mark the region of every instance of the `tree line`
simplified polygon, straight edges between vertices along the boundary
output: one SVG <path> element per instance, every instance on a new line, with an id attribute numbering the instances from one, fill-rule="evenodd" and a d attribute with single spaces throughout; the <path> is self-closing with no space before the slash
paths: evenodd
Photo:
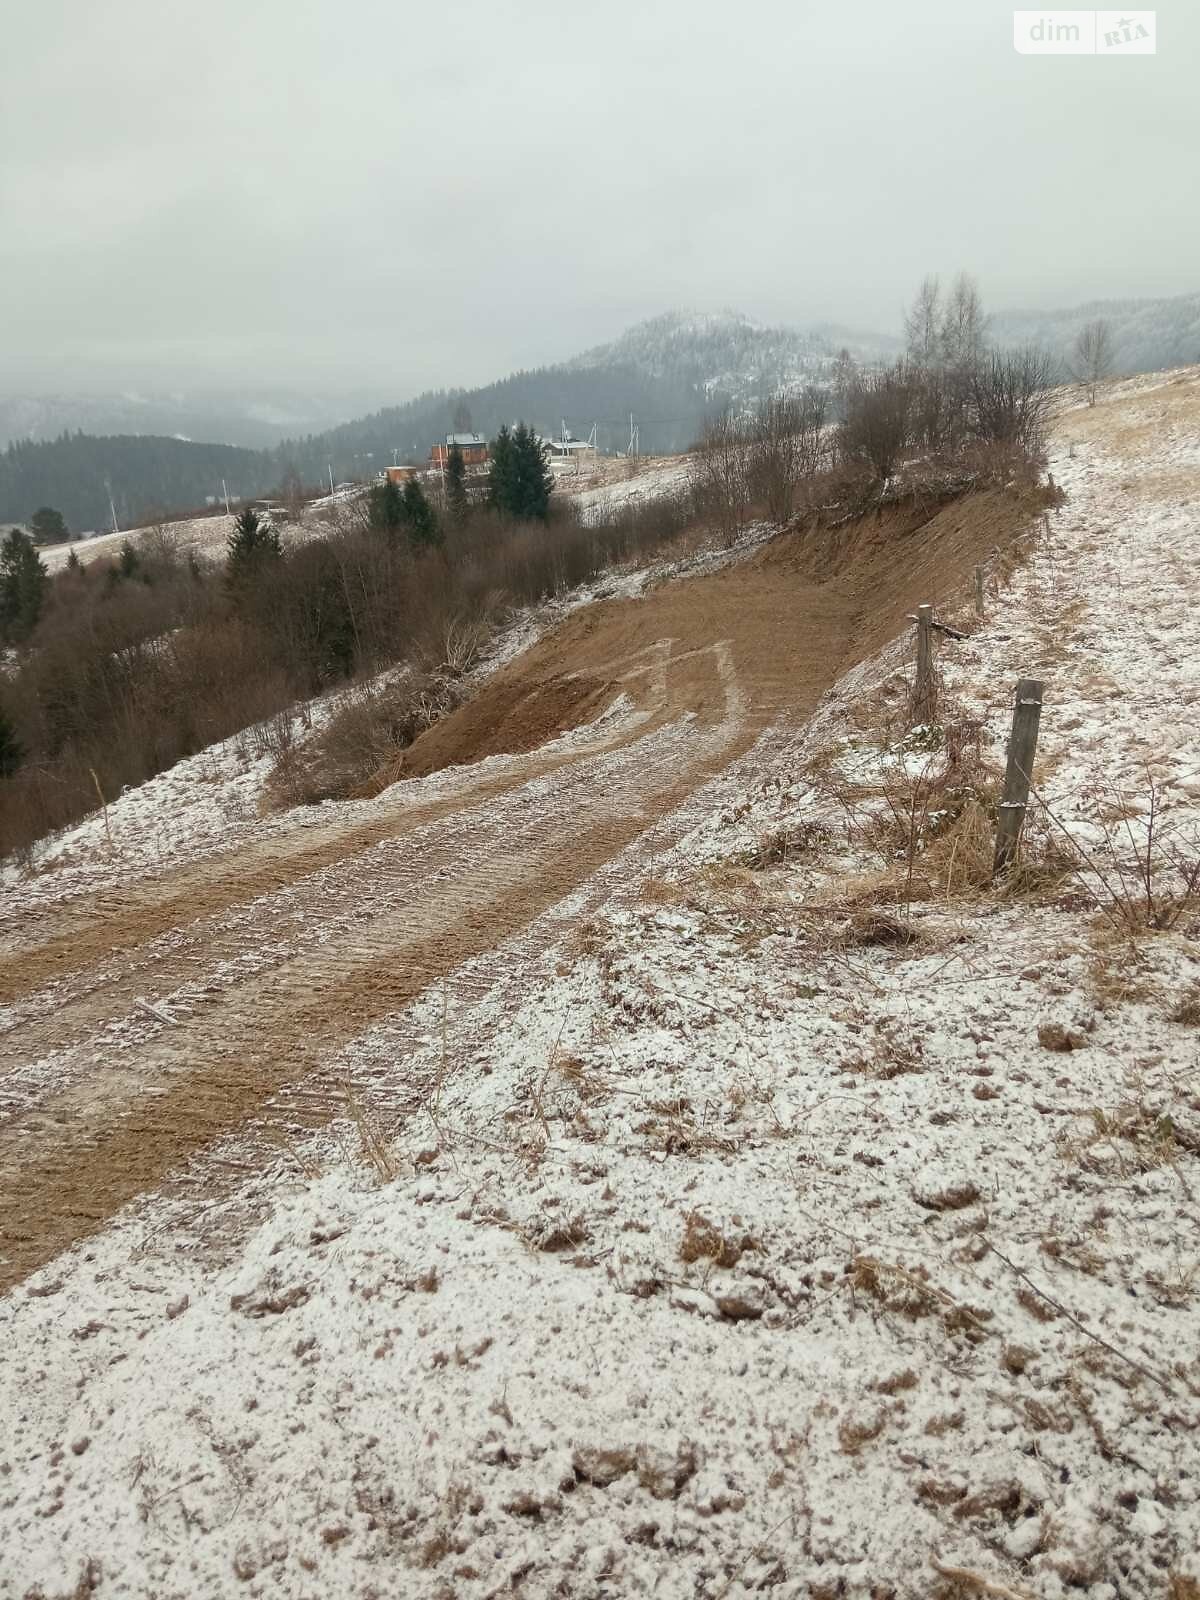
<path id="1" fill-rule="evenodd" d="M 486 627 L 507 611 L 583 581 L 612 561 L 675 535 L 691 510 L 670 505 L 583 525 L 570 507 L 556 506 L 544 451 L 532 429 L 522 425 L 497 434 L 484 495 L 456 500 L 454 461 L 448 467 L 445 501 L 438 505 L 420 483 L 378 485 L 360 501 L 331 509 L 313 537 L 283 537 L 267 517 L 248 507 L 236 518 L 222 562 L 205 562 L 183 553 L 165 525 L 130 536 L 115 555 L 82 564 L 75 557 L 51 575 L 28 534 L 13 529 L 0 547 L 0 636 L 9 654 L 0 686 L 0 855 L 19 849 L 95 808 L 97 787 L 108 799 L 213 742 L 244 730 L 325 689 L 401 660 L 431 671 L 446 659 L 448 638 L 465 628 Z"/>

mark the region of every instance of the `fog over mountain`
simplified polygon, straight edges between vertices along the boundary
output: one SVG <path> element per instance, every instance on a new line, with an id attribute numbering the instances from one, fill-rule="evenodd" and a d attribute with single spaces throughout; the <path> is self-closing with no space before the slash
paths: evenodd
<path id="1" fill-rule="evenodd" d="M 288 407 L 304 403 L 285 394 L 260 402 L 229 398 L 214 404 L 208 438 L 168 433 L 154 418 L 185 415 L 183 399 L 86 401 L 99 414 L 131 414 L 145 426 L 122 432 L 88 428 L 89 412 L 60 401 L 62 427 L 29 433 L 0 454 L 0 521 L 25 521 L 41 503 L 60 508 L 74 531 L 108 525 L 110 488 L 120 522 L 201 506 L 227 488 L 233 497 L 265 494 L 294 471 L 307 483 L 369 478 L 393 460 L 421 463 L 464 407 L 474 429 L 493 436 L 502 424 L 525 420 L 549 436 L 564 426 L 583 437 L 594 428 L 601 451 L 621 451 L 628 445 L 631 413 L 642 453 L 665 453 L 688 448 L 709 416 L 729 408 L 748 409 L 769 394 L 829 381 L 831 363 L 843 348 L 863 364 L 891 360 L 903 346 L 898 334 L 863 332 L 832 323 L 799 328 L 763 325 L 736 311 L 704 312 L 667 312 L 634 325 L 616 339 L 557 364 L 522 370 L 483 386 L 439 388 L 329 426 L 284 425 Z M 1038 342 L 1063 364 L 1083 323 L 1102 317 L 1110 324 L 1117 372 L 1138 372 L 1200 359 L 1200 293 L 1170 299 L 1099 302 L 1061 310 L 999 313 L 990 320 L 989 336 L 997 346 Z"/>

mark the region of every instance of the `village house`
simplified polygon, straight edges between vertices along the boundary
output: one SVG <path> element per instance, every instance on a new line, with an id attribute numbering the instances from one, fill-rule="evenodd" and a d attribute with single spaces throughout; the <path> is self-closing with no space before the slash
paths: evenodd
<path id="1" fill-rule="evenodd" d="M 445 444 L 437 444 L 432 447 L 430 454 L 430 462 L 433 467 L 441 468 L 445 466 L 450 449 L 457 444 L 462 455 L 464 463 L 468 467 L 486 465 L 488 460 L 488 447 L 486 439 L 478 433 L 451 433 L 446 435 Z"/>

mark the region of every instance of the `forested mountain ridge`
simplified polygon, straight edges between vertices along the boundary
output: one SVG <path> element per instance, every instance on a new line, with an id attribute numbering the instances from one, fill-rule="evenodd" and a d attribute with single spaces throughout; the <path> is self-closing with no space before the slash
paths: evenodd
<path id="1" fill-rule="evenodd" d="M 1064 309 L 997 312 L 992 318 L 988 333 L 998 344 L 1035 344 L 1066 361 L 1076 338 L 1084 325 L 1101 319 L 1109 325 L 1116 374 L 1157 371 L 1200 360 L 1200 292 L 1166 299 L 1140 298 L 1095 301 Z"/>
<path id="2" fill-rule="evenodd" d="M 75 432 L 49 441 L 16 441 L 0 454 L 0 522 L 27 522 L 35 509 L 47 504 L 61 511 L 72 534 L 108 527 L 110 518 L 109 492 L 121 525 L 142 520 L 158 511 L 175 512 L 199 508 L 222 493 L 223 478 L 231 497 L 258 496 L 281 482 L 279 456 L 220 444 L 205 444 L 151 436 L 94 436 Z"/>
<path id="3" fill-rule="evenodd" d="M 825 324 L 805 330 L 761 325 L 737 313 L 670 312 L 637 324 L 616 339 L 558 364 L 519 372 L 479 388 L 436 390 L 330 428 L 256 450 L 155 436 L 64 434 L 54 440 L 16 443 L 0 455 L 0 521 L 24 521 L 43 503 L 61 508 L 74 531 L 108 524 L 108 483 L 121 522 L 139 520 L 159 510 L 189 510 L 220 494 L 223 477 L 233 497 L 264 495 L 295 471 L 309 485 L 350 478 L 365 480 L 393 461 L 424 462 L 431 446 L 466 417 L 468 428 L 493 437 L 502 424 L 524 420 L 546 435 L 557 434 L 564 421 L 573 434 L 586 437 L 594 424 L 601 450 L 625 449 L 633 415 L 644 454 L 684 450 L 698 435 L 706 418 L 731 406 L 749 407 L 762 395 L 821 379 L 842 347 L 862 363 L 890 359 L 901 349 L 899 339 Z M 998 312 L 991 317 L 988 334 L 995 345 L 1039 344 L 1064 363 L 1082 326 L 1101 317 L 1109 323 L 1117 373 L 1152 371 L 1200 359 L 1200 293 L 1171 298 L 1098 301 L 1066 309 Z"/>

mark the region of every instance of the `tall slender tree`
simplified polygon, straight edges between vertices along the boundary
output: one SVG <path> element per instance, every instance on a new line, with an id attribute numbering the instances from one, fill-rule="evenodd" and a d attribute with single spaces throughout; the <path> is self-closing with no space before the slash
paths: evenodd
<path id="1" fill-rule="evenodd" d="M 447 452 L 445 475 L 446 506 L 451 522 L 459 527 L 466 521 L 469 511 L 469 499 L 465 482 L 466 472 L 465 463 L 461 448 L 455 443 L 450 446 Z"/>
<path id="2" fill-rule="evenodd" d="M 17 736 L 15 725 L 0 704 L 0 779 L 12 777 L 20 765 L 24 755 L 24 750 Z"/>
<path id="3" fill-rule="evenodd" d="M 21 529 L 12 529 L 0 547 L 0 637 L 15 641 L 26 639 L 37 623 L 44 605 L 48 584 L 48 573 L 30 536 Z"/>
<path id="4" fill-rule="evenodd" d="M 415 549 L 433 546 L 441 543 L 441 532 L 436 515 L 418 479 L 412 478 L 407 481 L 404 487 L 402 499 L 402 514 L 410 545 Z"/>

